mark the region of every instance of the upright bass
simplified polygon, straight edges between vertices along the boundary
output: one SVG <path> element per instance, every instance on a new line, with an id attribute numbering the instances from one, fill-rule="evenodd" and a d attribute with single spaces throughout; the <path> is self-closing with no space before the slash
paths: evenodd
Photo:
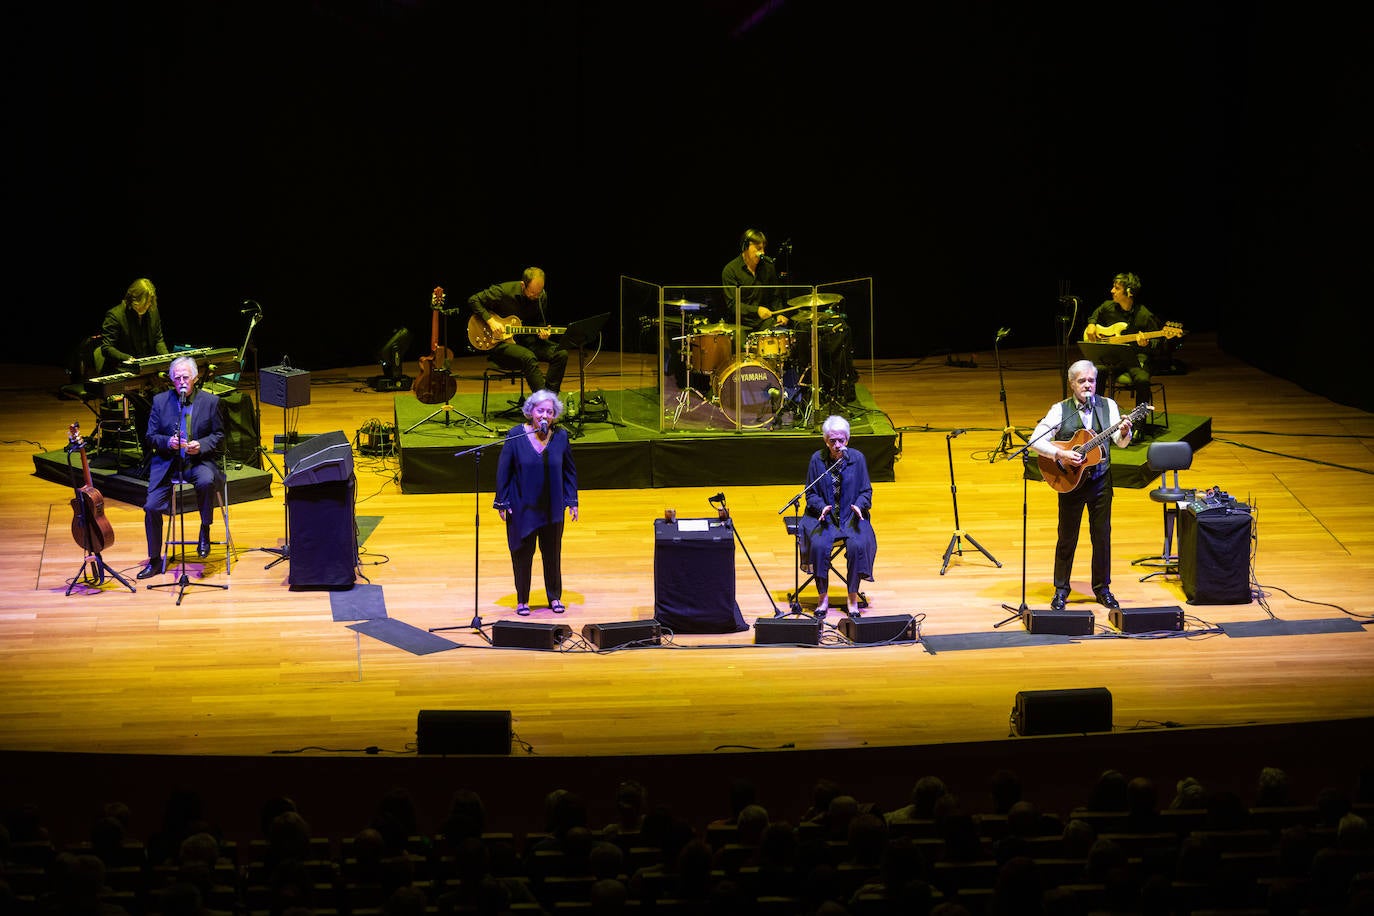
<path id="1" fill-rule="evenodd" d="M 445 293 L 441 286 L 433 290 L 431 301 L 432 313 L 432 353 L 419 359 L 420 369 L 412 388 L 418 401 L 424 404 L 439 404 L 448 402 L 456 393 L 457 382 L 449 372 L 449 363 L 454 354 L 440 342 L 440 315 L 445 302 Z"/>

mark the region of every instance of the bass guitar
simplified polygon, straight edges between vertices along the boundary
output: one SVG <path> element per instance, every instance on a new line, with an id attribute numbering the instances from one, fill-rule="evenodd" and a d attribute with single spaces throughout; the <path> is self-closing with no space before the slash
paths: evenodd
<path id="1" fill-rule="evenodd" d="M 1151 404 L 1137 404 L 1130 414 L 1100 433 L 1094 434 L 1086 429 L 1080 429 L 1068 440 L 1053 442 L 1059 449 L 1072 450 L 1084 456 L 1084 461 L 1078 465 L 1065 465 L 1057 459 L 1038 454 L 1038 465 L 1044 479 L 1056 492 L 1065 493 L 1072 491 L 1081 484 L 1085 470 L 1100 463 L 1105 455 L 1103 446 L 1115 434 L 1122 424 L 1128 421 L 1134 426 L 1143 420 L 1146 414 L 1154 409 Z"/>
<path id="2" fill-rule="evenodd" d="M 93 485 L 84 442 L 79 431 L 79 424 L 74 423 L 69 426 L 69 451 L 80 452 L 84 484 L 77 488 L 71 503 L 73 509 L 72 532 L 75 542 L 88 556 L 98 554 L 114 543 L 114 533 L 110 521 L 105 515 L 103 495 Z"/>
<path id="3" fill-rule="evenodd" d="M 496 318 L 502 324 L 504 333 L 498 334 L 490 329 L 488 324 L 476 315 L 472 315 L 469 319 L 467 331 L 470 344 L 477 350 L 486 351 L 517 335 L 531 335 L 545 333 L 552 335 L 566 333 L 567 327 L 523 326 L 519 317 Z"/>
<path id="4" fill-rule="evenodd" d="M 1167 322 L 1161 330 L 1132 333 L 1126 331 L 1127 323 L 1122 321 L 1111 325 L 1099 327 L 1097 342 L 1118 342 L 1113 338 L 1119 338 L 1123 341 L 1135 342 L 1140 335 L 1146 340 L 1161 338 L 1177 338 L 1185 334 L 1180 322 Z M 1085 330 L 1084 340 L 1088 341 Z"/>
<path id="5" fill-rule="evenodd" d="M 457 382 L 450 373 L 449 366 L 453 356 L 452 352 L 439 341 L 440 315 L 445 302 L 445 293 L 441 286 L 433 290 L 431 299 L 432 315 L 432 353 L 419 359 L 420 368 L 413 386 L 413 391 L 418 401 L 424 404 L 439 404 L 448 402 L 456 393 Z"/>

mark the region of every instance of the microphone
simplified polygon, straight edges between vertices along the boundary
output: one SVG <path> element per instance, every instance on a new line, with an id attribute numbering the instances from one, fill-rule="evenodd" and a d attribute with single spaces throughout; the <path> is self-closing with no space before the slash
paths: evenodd
<path id="1" fill-rule="evenodd" d="M 241 315 L 247 315 L 261 312 L 261 307 L 255 300 L 244 300 L 242 305 L 250 307 L 239 310 Z"/>
<path id="2" fill-rule="evenodd" d="M 725 496 L 723 492 L 719 492 L 713 496 L 708 498 L 708 502 L 713 503 L 718 502 L 722 502 L 725 500 Z"/>
<path id="3" fill-rule="evenodd" d="M 967 432 L 967 429 L 961 428 L 952 431 L 949 438 L 956 438 L 961 435 Z"/>
<path id="4" fill-rule="evenodd" d="M 760 260 L 769 262 L 770 263 L 774 263 L 774 259 L 772 257 L 765 254 L 760 254 Z"/>
<path id="5" fill-rule="evenodd" d="M 541 434 L 547 434 L 549 427 L 549 423 L 547 419 L 543 419 L 541 418 L 539 422 L 539 430 Z"/>
<path id="6" fill-rule="evenodd" d="M 1004 338 L 1010 334 L 1010 328 L 999 328 L 996 335 L 996 340 L 999 341 Z"/>
<path id="7" fill-rule="evenodd" d="M 1059 303 L 1072 303 L 1076 304 L 1080 302 L 1079 297 L 1073 296 L 1061 296 L 1057 298 Z"/>

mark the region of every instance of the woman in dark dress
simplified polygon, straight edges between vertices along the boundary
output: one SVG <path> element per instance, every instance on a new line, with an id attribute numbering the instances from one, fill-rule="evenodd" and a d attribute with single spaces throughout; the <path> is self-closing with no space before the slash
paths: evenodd
<path id="1" fill-rule="evenodd" d="M 575 522 L 578 517 L 577 475 L 567 431 L 555 425 L 564 411 L 556 393 L 542 389 L 530 394 L 521 408 L 528 421 L 509 430 L 499 458 L 494 506 L 506 525 L 517 596 L 517 615 L 528 616 L 533 557 L 537 545 L 542 558 L 545 589 L 551 611 L 562 614 L 566 607 L 562 604 L 561 553 L 565 508 Z"/>
<path id="2" fill-rule="evenodd" d="M 837 539 L 844 538 L 847 564 L 847 611 L 852 618 L 859 615 L 858 581 L 871 580 L 877 540 L 871 524 L 872 488 L 865 458 L 861 452 L 848 448 L 850 430 L 848 422 L 841 416 L 829 416 L 823 424 L 822 431 L 826 447 L 813 453 L 808 466 L 806 481 L 808 485 L 806 514 L 801 521 L 801 546 L 803 569 L 813 572 L 820 597 L 815 616 L 823 619 L 829 608 L 828 581 L 832 548 Z"/>

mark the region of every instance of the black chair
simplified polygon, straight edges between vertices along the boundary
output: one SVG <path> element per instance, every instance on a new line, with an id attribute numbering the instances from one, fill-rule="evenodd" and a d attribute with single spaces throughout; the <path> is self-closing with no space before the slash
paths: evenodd
<path id="1" fill-rule="evenodd" d="M 508 369 L 500 366 L 489 358 L 482 372 L 482 420 L 486 421 L 489 417 L 489 411 L 488 407 L 491 382 L 504 380 L 512 384 L 518 383 L 520 387 L 519 400 L 513 403 L 512 407 L 498 412 L 497 416 L 512 418 L 521 411 L 525 397 L 524 371 L 517 369 Z"/>
<path id="2" fill-rule="evenodd" d="M 1132 561 L 1132 565 L 1157 568 L 1139 580 L 1144 581 L 1158 575 L 1176 575 L 1178 571 L 1178 557 L 1174 550 L 1174 533 L 1178 515 L 1178 502 L 1192 498 L 1194 491 L 1181 488 L 1179 484 L 1179 471 L 1190 468 L 1193 454 L 1191 445 L 1185 441 L 1155 441 L 1148 446 L 1147 462 L 1151 470 L 1161 474 L 1160 485 L 1148 493 L 1151 500 L 1163 504 L 1164 540 L 1161 554 Z M 1172 485 L 1168 478 L 1169 471 L 1173 472 Z"/>
<path id="3" fill-rule="evenodd" d="M 842 554 L 846 545 L 846 539 L 842 537 L 837 537 L 833 544 L 830 557 L 828 563 L 830 570 L 834 577 L 842 581 L 846 581 L 844 576 L 837 567 L 835 562 Z M 805 566 L 805 556 L 801 556 L 802 569 L 810 574 L 798 587 L 795 592 L 788 592 L 788 604 L 791 605 L 807 587 L 813 584 L 816 578 L 814 570 L 807 570 Z M 799 537 L 797 529 L 797 519 L 793 516 L 784 516 L 785 528 L 790 536 L 795 539 Z M 869 605 L 865 592 L 859 591 L 859 607 L 866 609 Z M 818 589 L 818 601 L 821 596 Z"/>

